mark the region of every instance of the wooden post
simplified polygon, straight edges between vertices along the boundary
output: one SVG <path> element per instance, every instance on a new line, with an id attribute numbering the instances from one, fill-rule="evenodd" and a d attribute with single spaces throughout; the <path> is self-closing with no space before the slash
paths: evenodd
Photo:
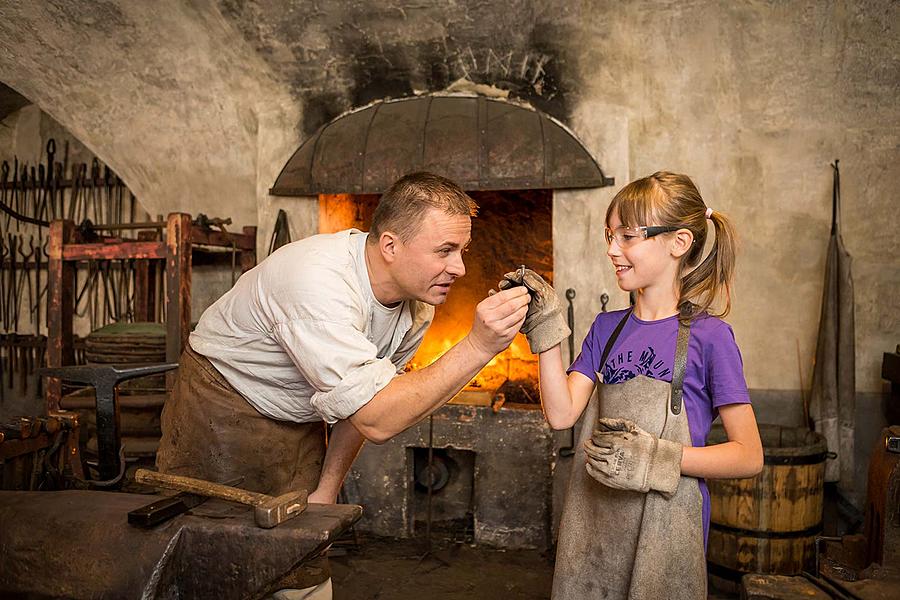
<path id="1" fill-rule="evenodd" d="M 256 264 L 257 257 L 256 254 L 256 241 L 257 227 L 253 226 L 246 226 L 242 228 L 243 235 L 250 236 L 253 241 L 250 249 L 243 249 L 240 254 L 240 258 L 241 272 L 244 273 L 253 268 Z"/>
<path id="2" fill-rule="evenodd" d="M 166 362 L 178 362 L 182 351 L 185 346 L 190 330 L 191 308 L 191 260 L 192 250 L 191 237 L 192 227 L 190 214 L 172 213 L 168 215 L 166 245 L 167 250 L 166 265 Z M 167 375 L 167 388 L 171 390 L 174 384 L 175 371 L 169 371 Z"/>
<path id="3" fill-rule="evenodd" d="M 137 260 L 135 266 L 135 298 L 134 302 L 135 322 L 155 322 L 158 308 L 156 304 L 156 282 L 157 260 L 145 259 L 147 260 Z M 154 231 L 139 231 L 138 236 L 138 241 L 154 241 L 158 239 L 158 233 Z"/>
<path id="4" fill-rule="evenodd" d="M 63 247 L 75 240 L 75 227 L 72 221 L 56 220 L 51 223 L 48 247 L 48 320 L 47 367 L 58 367 L 74 364 L 73 315 L 75 310 L 74 301 L 74 292 L 76 265 L 63 259 Z M 62 385 L 59 378 L 48 378 L 46 390 L 46 407 L 48 415 L 58 411 L 62 393 Z"/>

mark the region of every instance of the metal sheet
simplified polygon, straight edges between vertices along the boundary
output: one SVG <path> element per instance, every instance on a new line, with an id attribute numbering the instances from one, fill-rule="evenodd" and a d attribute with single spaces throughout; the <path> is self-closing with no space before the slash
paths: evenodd
<path id="1" fill-rule="evenodd" d="M 457 182 L 466 189 L 476 190 L 479 179 L 480 152 L 479 147 L 479 127 L 477 119 L 477 98 L 434 97 L 429 112 L 429 117 L 423 137 L 428 141 L 424 146 L 422 166 L 423 170 L 440 173 Z"/>
<path id="2" fill-rule="evenodd" d="M 378 102 L 343 115 L 324 126 L 301 145 L 282 170 L 270 192 L 274 195 L 291 196 L 343 193 L 382 193 L 402 174 L 427 169 L 451 178 L 468 190 L 552 189 L 602 187 L 614 184 L 614 180 L 605 176 L 596 161 L 572 133 L 557 121 L 524 103 L 476 96 L 434 94 Z"/>

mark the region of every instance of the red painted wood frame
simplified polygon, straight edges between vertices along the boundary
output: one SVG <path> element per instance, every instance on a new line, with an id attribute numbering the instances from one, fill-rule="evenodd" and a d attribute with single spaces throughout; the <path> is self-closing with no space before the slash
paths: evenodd
<path id="1" fill-rule="evenodd" d="M 240 267 L 244 273 L 256 264 L 256 227 L 244 227 L 242 233 L 213 231 L 193 226 L 191 216 L 184 213 L 171 213 L 166 220 L 166 241 L 156 241 L 154 232 L 139 232 L 137 241 L 106 237 L 99 242 L 82 243 L 73 222 L 64 220 L 53 221 L 50 227 L 48 276 L 48 341 L 47 366 L 56 367 L 74 364 L 73 325 L 76 268 L 79 261 L 98 260 L 136 260 L 136 315 L 148 319 L 150 300 L 154 295 L 152 273 L 159 261 L 165 261 L 166 295 L 165 303 L 166 343 L 166 362 L 178 362 L 190 331 L 192 249 L 194 245 L 215 246 L 231 249 L 239 254 Z M 45 397 L 48 414 L 59 412 L 62 388 L 59 378 L 48 378 Z M 167 387 L 171 387 L 174 371 L 167 374 Z"/>

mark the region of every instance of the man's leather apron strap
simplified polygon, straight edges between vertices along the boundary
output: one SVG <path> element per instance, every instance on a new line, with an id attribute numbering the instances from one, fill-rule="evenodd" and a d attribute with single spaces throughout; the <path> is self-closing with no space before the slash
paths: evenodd
<path id="1" fill-rule="evenodd" d="M 690 317 L 685 318 L 685 312 L 681 311 L 679 318 L 679 325 L 673 371 L 671 401 L 671 410 L 674 415 L 680 414 L 683 403 L 683 382 L 686 370 L 687 356 L 687 348 L 690 337 Z M 629 309 L 614 329 L 605 347 L 599 365 L 602 373 L 606 361 L 626 323 L 633 313 L 633 309 Z"/>

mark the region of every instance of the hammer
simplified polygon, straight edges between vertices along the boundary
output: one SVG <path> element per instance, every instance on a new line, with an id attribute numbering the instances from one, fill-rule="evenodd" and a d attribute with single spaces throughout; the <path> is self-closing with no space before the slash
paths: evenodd
<path id="1" fill-rule="evenodd" d="M 222 499 L 254 507 L 255 522 L 261 528 L 271 528 L 303 512 L 307 506 L 307 490 L 292 491 L 275 497 L 198 479 L 156 472 L 145 469 L 138 469 L 135 473 L 135 481 L 148 485 Z"/>

